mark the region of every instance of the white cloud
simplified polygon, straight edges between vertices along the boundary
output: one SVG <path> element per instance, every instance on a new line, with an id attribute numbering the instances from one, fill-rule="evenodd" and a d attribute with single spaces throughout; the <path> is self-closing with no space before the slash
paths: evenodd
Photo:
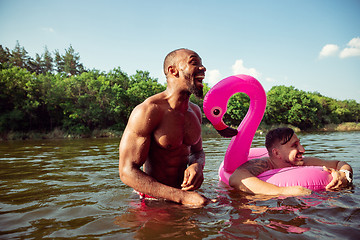
<path id="1" fill-rule="evenodd" d="M 275 82 L 275 79 L 267 77 L 266 79 L 265 77 L 265 81 L 269 82 L 273 82 L 271 83 Z"/>
<path id="2" fill-rule="evenodd" d="M 246 68 L 242 59 L 240 59 L 235 61 L 235 62 L 232 66 L 232 73 L 233 75 L 244 74 L 249 75 L 255 78 L 259 79 L 261 76 L 260 72 L 259 72 L 254 68 Z M 212 87 L 217 83 L 224 78 L 224 77 L 217 68 L 212 70 L 207 70 L 206 73 L 206 81 L 209 85 L 209 87 Z M 275 79 L 269 77 L 264 80 L 271 83 L 275 82 Z"/>
<path id="3" fill-rule="evenodd" d="M 340 58 L 345 58 L 349 57 L 360 56 L 360 37 L 355 38 L 351 39 L 347 45 L 348 47 L 342 50 L 340 54 Z"/>
<path id="4" fill-rule="evenodd" d="M 321 51 L 319 55 L 320 58 L 331 56 L 333 56 L 337 54 L 339 50 L 339 47 L 337 45 L 333 44 L 328 44 L 324 46 Z"/>
<path id="5" fill-rule="evenodd" d="M 54 33 L 55 31 L 53 28 L 49 27 L 43 27 L 42 30 L 47 32 Z"/>
<path id="6" fill-rule="evenodd" d="M 214 86 L 215 84 L 221 80 L 221 74 L 219 70 L 215 69 L 213 70 L 207 71 L 206 74 L 208 77 L 207 76 L 208 82 L 210 87 Z"/>
<path id="7" fill-rule="evenodd" d="M 356 37 L 358 38 L 353 38 L 353 39 L 349 41 L 348 46 L 351 47 L 356 48 L 360 48 L 360 37 Z"/>
<path id="8" fill-rule="evenodd" d="M 259 78 L 261 74 L 254 68 L 246 68 L 244 65 L 243 60 L 239 59 L 241 60 L 236 60 L 234 65 L 232 65 L 233 74 L 235 75 L 240 74 L 244 74 L 249 75 L 255 78 Z"/>
<path id="9" fill-rule="evenodd" d="M 338 55 L 339 49 L 338 45 L 332 44 L 328 44 L 323 47 L 319 54 L 319 58 L 322 58 L 337 55 L 341 58 L 345 58 L 357 56 L 360 56 L 360 37 L 357 37 L 352 39 L 348 42 L 347 47 L 340 51 L 340 55 L 339 53 Z"/>
<path id="10" fill-rule="evenodd" d="M 340 57 L 341 58 L 345 58 L 349 57 L 360 56 L 360 48 L 345 48 L 342 52 L 341 50 Z"/>

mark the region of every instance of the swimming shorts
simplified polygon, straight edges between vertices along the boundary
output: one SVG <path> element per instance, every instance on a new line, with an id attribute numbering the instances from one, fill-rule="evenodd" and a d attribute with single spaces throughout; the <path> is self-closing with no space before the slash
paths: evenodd
<path id="1" fill-rule="evenodd" d="M 152 200 L 156 199 L 156 198 L 146 194 L 139 192 L 135 190 L 133 191 L 136 192 L 140 197 L 140 199 L 154 199 Z"/>

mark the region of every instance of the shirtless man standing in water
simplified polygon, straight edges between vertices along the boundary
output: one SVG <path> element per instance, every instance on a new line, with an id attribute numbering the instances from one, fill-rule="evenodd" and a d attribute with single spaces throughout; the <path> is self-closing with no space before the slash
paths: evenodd
<path id="1" fill-rule="evenodd" d="M 179 49 L 167 54 L 164 63 L 164 70 L 167 80 L 167 87 L 165 91 L 150 97 L 134 108 L 122 137 L 119 149 L 119 169 L 120 179 L 127 185 L 131 187 L 144 196 L 150 196 L 156 198 L 166 199 L 180 204 L 200 206 L 207 203 L 208 199 L 193 190 L 199 189 L 203 181 L 203 169 L 205 162 L 205 155 L 202 147 L 201 128 L 201 111 L 199 107 L 189 101 L 190 95 L 194 94 L 198 97 L 203 97 L 203 81 L 206 69 L 202 64 L 202 60 L 196 52 L 186 49 Z"/>

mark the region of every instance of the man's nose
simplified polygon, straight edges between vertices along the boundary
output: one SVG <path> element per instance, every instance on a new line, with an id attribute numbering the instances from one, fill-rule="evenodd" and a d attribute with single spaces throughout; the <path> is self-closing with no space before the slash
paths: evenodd
<path id="1" fill-rule="evenodd" d="M 305 152 L 305 149 L 300 143 L 299 148 L 300 153 L 301 152 Z"/>

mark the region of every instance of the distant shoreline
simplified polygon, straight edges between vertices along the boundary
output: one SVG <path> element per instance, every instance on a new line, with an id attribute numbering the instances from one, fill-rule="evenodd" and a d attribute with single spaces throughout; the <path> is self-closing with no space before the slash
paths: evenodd
<path id="1" fill-rule="evenodd" d="M 0 134 L 0 141 L 25 140 L 57 139 L 69 139 L 92 138 L 121 138 L 123 132 L 108 129 L 100 130 L 97 129 L 87 134 L 74 134 L 66 132 L 57 128 L 50 132 L 38 132 L 34 131 L 26 132 L 15 132 L 11 131 L 5 134 Z M 266 125 L 260 125 L 256 133 L 265 133 L 271 129 L 278 127 L 286 126 L 293 128 L 295 132 L 341 132 L 356 131 L 360 131 L 360 123 L 350 122 L 338 124 L 330 124 L 326 125 L 322 128 L 318 129 L 314 129 L 310 131 L 302 131 L 298 128 L 290 125 L 274 125 L 270 126 Z M 202 125 L 202 137 L 218 137 L 219 135 L 216 131 L 211 124 L 207 123 Z"/>
<path id="2" fill-rule="evenodd" d="M 323 128 L 304 131 L 300 130 L 300 129 L 291 125 L 286 124 L 274 125 L 268 126 L 270 125 L 265 125 L 261 124 L 258 128 L 256 132 L 257 133 L 261 134 L 266 133 L 270 130 L 279 127 L 288 127 L 292 128 L 295 132 L 299 133 L 300 132 L 345 132 L 356 131 L 360 131 L 360 123 L 350 122 L 344 122 L 346 123 L 336 124 L 328 124 L 323 127 Z M 203 124 L 202 127 L 203 137 L 212 137 L 220 136 L 212 126 L 211 124 Z M 235 129 L 237 127 L 231 126 Z"/>

